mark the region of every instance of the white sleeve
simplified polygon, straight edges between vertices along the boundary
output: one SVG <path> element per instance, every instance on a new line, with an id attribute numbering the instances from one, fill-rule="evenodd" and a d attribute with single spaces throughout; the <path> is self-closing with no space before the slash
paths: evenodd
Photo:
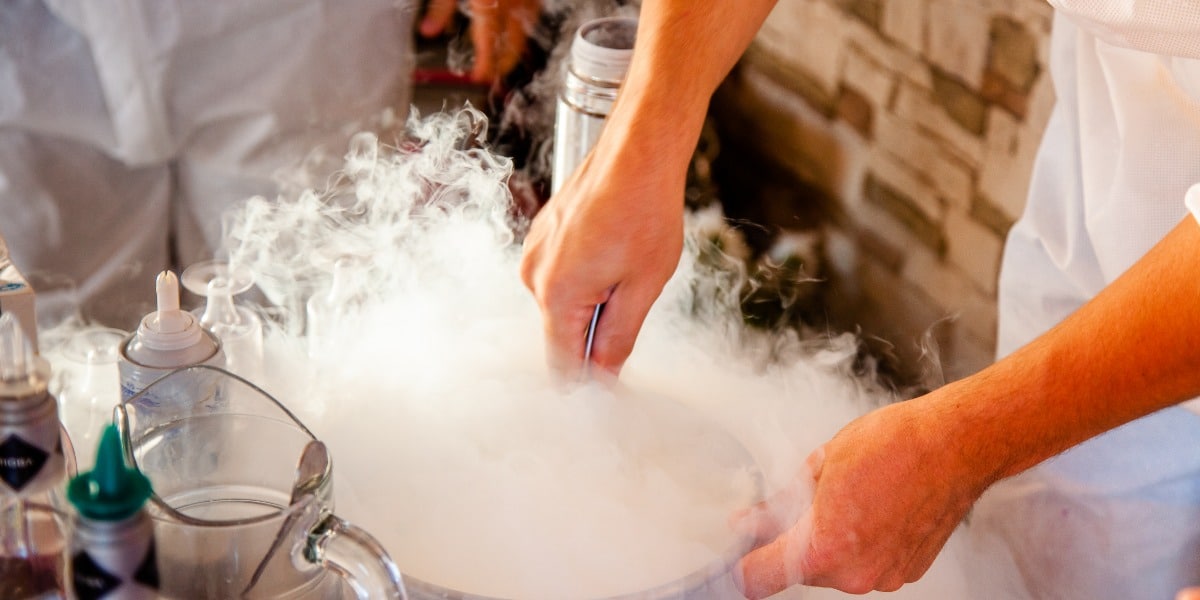
<path id="1" fill-rule="evenodd" d="M 1185 194 L 1185 205 L 1193 217 L 1200 224 L 1200 182 L 1191 186 Z"/>
<path id="2" fill-rule="evenodd" d="M 1112 44 L 1158 54 L 1200 59 L 1200 3 L 1193 0 L 1048 0 L 1054 7 L 1084 29 Z"/>

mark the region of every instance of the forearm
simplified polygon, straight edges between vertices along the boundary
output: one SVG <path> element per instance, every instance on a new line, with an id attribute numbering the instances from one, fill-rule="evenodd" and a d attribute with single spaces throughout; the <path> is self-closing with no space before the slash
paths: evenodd
<path id="1" fill-rule="evenodd" d="M 1014 474 L 1087 439 L 1135 419 L 1200 394 L 1200 246 L 1200 226 L 1189 216 L 1122 276 L 1060 324 L 1010 356 L 974 376 L 943 388 L 934 400 L 966 433 L 964 456 L 976 470 L 991 472 L 992 480 Z"/>
<path id="2" fill-rule="evenodd" d="M 630 68 L 600 142 L 630 157 L 638 154 L 678 170 L 686 168 L 702 127 L 711 95 L 747 47 L 776 0 L 727 0 L 704 2 L 693 0 L 645 0 L 641 7 L 638 35 Z"/>
<path id="3" fill-rule="evenodd" d="M 631 65 L 599 139 L 584 161 L 535 219 L 526 238 L 521 274 L 543 312 L 549 362 L 553 370 L 568 377 L 576 376 L 585 355 L 585 335 L 596 305 L 605 303 L 590 355 L 591 362 L 615 375 L 629 355 L 646 315 L 677 266 L 683 245 L 683 201 L 687 169 L 703 124 L 711 94 L 747 46 L 775 0 L 644 0 Z"/>

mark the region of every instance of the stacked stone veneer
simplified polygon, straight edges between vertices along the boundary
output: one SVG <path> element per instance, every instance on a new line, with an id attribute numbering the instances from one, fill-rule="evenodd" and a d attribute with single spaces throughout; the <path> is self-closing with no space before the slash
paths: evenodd
<path id="1" fill-rule="evenodd" d="M 1054 99 L 1047 64 L 1052 9 L 1044 0 L 780 0 L 747 53 L 714 100 L 714 113 L 731 145 L 754 148 L 747 160 L 762 160 L 795 178 L 798 192 L 785 198 L 802 214 L 804 203 L 825 202 L 830 217 L 824 227 L 832 277 L 841 282 L 829 308 L 870 334 L 889 339 L 902 357 L 916 357 L 922 338 L 936 342 L 948 380 L 975 371 L 991 361 L 996 329 L 996 284 L 1004 236 L 1023 208 L 1033 156 Z"/>

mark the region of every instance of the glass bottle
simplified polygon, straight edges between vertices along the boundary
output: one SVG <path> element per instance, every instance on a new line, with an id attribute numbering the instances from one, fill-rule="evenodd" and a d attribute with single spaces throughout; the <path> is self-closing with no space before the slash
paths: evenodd
<path id="1" fill-rule="evenodd" d="M 58 415 L 58 403 L 49 391 L 50 369 L 46 360 L 34 354 L 17 321 L 10 313 L 0 314 L 0 524 L 0 598 L 63 598 L 67 530 L 62 516 L 65 506 L 62 496 L 63 482 L 75 469 L 73 448 Z"/>
<path id="2" fill-rule="evenodd" d="M 153 524 L 144 507 L 151 494 L 150 482 L 141 472 L 126 465 L 117 428 L 110 424 L 101 436 L 93 470 L 72 479 L 67 489 L 67 497 L 77 512 L 71 537 L 68 588 L 71 598 L 115 600 L 152 600 L 159 597 L 159 572 L 155 549 Z"/>

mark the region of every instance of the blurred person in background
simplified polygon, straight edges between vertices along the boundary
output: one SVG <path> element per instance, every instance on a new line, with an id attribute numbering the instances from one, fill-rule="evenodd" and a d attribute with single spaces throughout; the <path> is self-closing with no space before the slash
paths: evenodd
<path id="1" fill-rule="evenodd" d="M 742 524 L 758 532 L 762 545 L 743 559 L 738 570 L 746 596 L 758 599 L 800 582 L 855 592 L 894 590 L 921 577 L 957 526 L 971 512 L 969 531 L 989 566 L 1008 565 L 1017 588 L 981 590 L 980 597 L 1090 598 L 1171 598 L 1180 588 L 1200 582 L 1200 422 L 1191 399 L 1200 394 L 1200 128 L 1200 4 L 1162 0 L 1050 0 L 1056 9 L 1050 59 L 1057 100 L 1036 162 L 1024 215 L 1008 234 L 999 284 L 998 361 L 989 368 L 921 397 L 880 408 L 852 422 L 811 456 L 796 486 L 812 489 L 812 506 L 796 520 L 778 519 L 768 504 L 750 513 Z M 536 218 L 526 239 L 522 275 L 542 309 L 550 367 L 567 374 L 582 368 L 585 332 L 595 304 L 605 303 L 591 356 L 595 364 L 616 374 L 630 353 L 644 319 L 682 253 L 685 174 L 713 91 L 752 39 L 774 0 L 722 1 L 644 0 L 632 65 L 599 141 L 584 163 Z"/>
<path id="2" fill-rule="evenodd" d="M 410 73 L 414 63 L 412 36 L 418 3 L 392 0 L 258 0 L 251 2 L 12 0 L 0 5 L 0 230 L 15 264 L 39 283 L 38 312 L 51 321 L 81 308 L 85 318 L 128 329 L 152 307 L 154 274 L 167 267 L 178 269 L 211 256 L 220 236 L 220 214 L 233 203 L 255 195 L 274 196 L 302 164 L 331 159 L 338 165 L 352 133 L 386 126 L 385 109 L 403 124 L 410 96 Z M 475 55 L 471 78 L 490 82 L 514 66 L 524 49 L 526 31 L 537 15 L 538 0 L 473 0 L 468 4 Z M 425 9 L 418 31 L 432 37 L 444 31 L 459 5 L 451 0 L 432 0 Z"/>

